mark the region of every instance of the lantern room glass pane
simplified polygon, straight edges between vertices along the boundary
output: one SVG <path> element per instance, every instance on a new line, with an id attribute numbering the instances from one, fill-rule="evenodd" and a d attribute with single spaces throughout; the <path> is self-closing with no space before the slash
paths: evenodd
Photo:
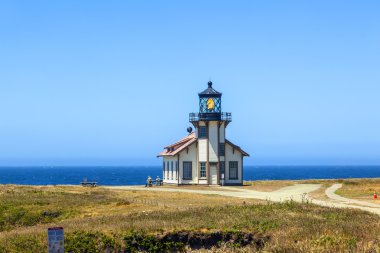
<path id="1" fill-rule="evenodd" d="M 210 98 L 205 97 L 207 98 L 200 98 L 200 113 L 217 113 L 221 112 L 221 100 L 220 98 L 216 98 L 208 97 Z"/>

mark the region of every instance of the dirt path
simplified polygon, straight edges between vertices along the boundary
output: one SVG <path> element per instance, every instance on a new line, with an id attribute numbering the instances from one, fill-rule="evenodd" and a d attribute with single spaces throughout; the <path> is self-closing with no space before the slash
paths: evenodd
<path id="1" fill-rule="evenodd" d="M 330 199 L 326 200 L 321 200 L 313 198 L 311 203 L 317 204 L 323 206 L 331 207 L 344 208 L 353 208 L 360 209 L 366 211 L 367 211 L 380 215 L 380 208 L 378 205 L 362 201 L 346 198 L 336 194 L 336 190 L 337 190 L 343 186 L 340 184 L 334 184 L 325 190 L 325 194 Z"/>
<path id="2" fill-rule="evenodd" d="M 283 201 L 292 199 L 296 201 L 301 201 L 306 198 L 311 198 L 307 196 L 308 193 L 318 189 L 322 186 L 318 184 L 299 184 L 297 185 L 285 187 L 275 191 L 269 192 L 263 192 L 251 190 L 243 189 L 239 189 L 235 187 L 223 187 L 227 190 L 225 191 L 219 189 L 217 190 L 195 190 L 191 189 L 169 188 L 163 188 L 155 187 L 151 188 L 132 186 L 124 186 L 106 187 L 111 189 L 128 190 L 141 190 L 150 191 L 173 192 L 181 192 L 192 193 L 217 195 L 234 197 L 243 198 L 249 198 L 266 200 L 277 201 Z"/>
<path id="3" fill-rule="evenodd" d="M 326 189 L 325 193 L 329 200 L 328 204 L 331 206 L 343 207 L 356 208 L 363 210 L 369 211 L 380 215 L 380 206 L 377 204 L 367 202 L 343 197 L 335 193 L 336 191 L 342 187 L 342 184 L 335 184 L 330 187 Z M 316 203 L 319 201 L 315 202 L 314 200 L 312 201 Z"/>
<path id="4" fill-rule="evenodd" d="M 351 204 L 356 204 L 361 206 L 365 206 L 377 208 L 380 208 L 380 207 L 378 204 L 370 203 L 369 202 L 352 199 L 346 198 L 336 194 L 335 192 L 342 187 L 342 184 L 335 184 L 329 188 L 325 191 L 326 194 L 330 199 L 338 201 L 342 203 Z"/>
<path id="5" fill-rule="evenodd" d="M 336 194 L 335 191 L 343 186 L 340 184 L 335 184 L 326 189 L 325 193 L 329 200 L 322 200 L 311 197 L 307 194 L 322 187 L 320 184 L 298 184 L 291 186 L 285 187 L 275 191 L 269 192 L 263 192 L 245 189 L 241 189 L 234 187 L 224 187 L 217 190 L 200 190 L 192 189 L 170 188 L 160 188 L 158 187 L 148 188 L 140 186 L 123 186 L 105 187 L 110 189 L 127 190 L 152 191 L 163 192 L 179 192 L 226 196 L 231 197 L 267 200 L 278 202 L 289 200 L 293 200 L 299 202 L 306 200 L 308 200 L 315 204 L 328 207 L 347 208 L 355 208 L 371 212 L 380 215 L 380 208 L 378 205 L 362 201 L 345 198 Z"/>

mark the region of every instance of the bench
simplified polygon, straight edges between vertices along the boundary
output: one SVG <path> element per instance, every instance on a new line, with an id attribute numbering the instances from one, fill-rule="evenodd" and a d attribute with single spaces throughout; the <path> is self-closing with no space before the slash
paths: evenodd
<path id="1" fill-rule="evenodd" d="M 85 187 L 87 186 L 96 187 L 97 186 L 97 182 L 90 182 L 86 180 L 85 180 L 81 182 L 81 185 Z"/>

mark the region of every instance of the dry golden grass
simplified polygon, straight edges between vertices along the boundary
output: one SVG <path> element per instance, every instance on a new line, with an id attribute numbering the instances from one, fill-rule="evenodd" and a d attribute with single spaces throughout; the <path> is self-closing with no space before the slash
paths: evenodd
<path id="1" fill-rule="evenodd" d="M 244 203 L 253 204 L 261 201 L 236 199 L 213 195 L 197 195 L 185 193 L 137 191 L 111 190 L 99 187 L 95 188 L 89 188 L 74 186 L 28 186 L 0 185 L 0 245 L 6 245 L 10 238 L 37 236 L 40 241 L 41 245 L 46 243 L 45 233 L 48 226 L 63 226 L 68 233 L 80 230 L 87 231 L 95 230 L 110 233 L 116 233 L 121 234 L 133 227 L 124 221 L 134 218 L 149 217 L 153 214 L 172 213 L 191 210 L 203 207 L 230 206 L 237 205 Z M 143 227 L 151 231 L 166 227 L 166 220 L 161 220 L 163 224 L 157 225 L 157 221 L 153 220 L 135 227 L 139 229 Z M 54 213 L 58 217 L 45 217 L 45 213 Z M 181 228 L 181 221 L 174 227 Z"/>
<path id="2" fill-rule="evenodd" d="M 363 252 L 368 250 L 379 251 L 380 231 L 380 221 L 378 216 L 358 210 L 337 209 L 318 206 L 307 203 L 298 204 L 293 202 L 273 203 L 262 201 L 237 199 L 214 195 L 202 195 L 186 193 L 166 192 L 110 190 L 103 188 L 62 187 L 64 186 L 48 187 L 0 186 L 0 252 L 22 252 L 27 248 L 31 252 L 46 252 L 46 229 L 51 226 L 64 226 L 67 239 L 72 239 L 75 232 L 82 231 L 99 232 L 110 238 L 118 245 L 123 245 L 123 237 L 129 231 L 134 230 L 152 233 L 183 230 L 200 231 L 223 231 L 230 230 L 262 233 L 269 236 L 270 240 L 261 251 L 266 252 Z M 253 248 L 231 248 L 222 246 L 213 250 L 217 252 L 252 252 Z"/>
<path id="3" fill-rule="evenodd" d="M 375 190 L 379 195 L 380 193 L 380 179 L 378 178 L 374 178 L 372 179 L 354 179 L 344 180 L 341 182 L 343 186 L 336 193 L 342 196 L 349 198 L 365 201 L 372 203 L 375 203 L 380 205 L 380 198 L 376 200 L 373 199 L 373 195 Z"/>
<path id="4" fill-rule="evenodd" d="M 267 192 L 275 191 L 280 189 L 284 187 L 291 186 L 298 183 L 297 181 L 285 180 L 265 180 L 261 181 L 246 181 L 244 182 L 244 186 L 240 188 L 258 191 Z"/>
<path id="5" fill-rule="evenodd" d="M 318 190 L 308 193 L 309 196 L 314 199 L 323 200 L 329 200 L 329 199 L 325 193 L 325 190 L 331 185 L 326 185 L 322 184 L 321 188 L 318 189 Z"/>

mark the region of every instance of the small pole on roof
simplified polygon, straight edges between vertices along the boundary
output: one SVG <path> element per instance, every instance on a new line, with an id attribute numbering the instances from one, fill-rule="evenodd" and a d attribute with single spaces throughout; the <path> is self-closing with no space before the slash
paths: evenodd
<path id="1" fill-rule="evenodd" d="M 212 83 L 211 79 L 208 83 L 208 87 L 211 88 L 212 88 Z"/>

